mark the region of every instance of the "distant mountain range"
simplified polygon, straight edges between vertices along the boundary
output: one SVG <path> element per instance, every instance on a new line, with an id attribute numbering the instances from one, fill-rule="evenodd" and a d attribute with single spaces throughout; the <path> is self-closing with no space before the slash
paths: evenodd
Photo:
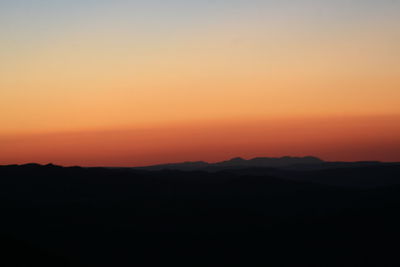
<path id="1" fill-rule="evenodd" d="M 231 169 L 265 168 L 293 169 L 300 170 L 335 168 L 346 167 L 354 167 L 370 165 L 385 164 L 377 161 L 349 162 L 328 162 L 314 156 L 298 157 L 285 156 L 280 158 L 268 157 L 258 157 L 248 160 L 238 157 L 225 161 L 210 163 L 203 161 L 173 163 L 156 165 L 134 168 L 136 169 L 149 170 L 153 171 L 162 170 L 171 170 L 192 171 L 196 170 L 211 171 L 217 171 Z"/>
<path id="2" fill-rule="evenodd" d="M 213 169 L 219 169 L 251 167 L 281 167 L 293 165 L 316 164 L 323 163 L 324 161 L 316 157 L 309 156 L 305 157 L 294 157 L 286 156 L 281 158 L 265 157 L 259 157 L 247 160 L 239 157 L 233 158 L 229 160 L 215 163 L 210 163 L 203 161 L 189 162 L 175 163 L 163 164 L 143 167 L 139 167 L 142 169 L 153 170 L 163 170 L 167 169 L 176 170 L 186 170 Z"/>

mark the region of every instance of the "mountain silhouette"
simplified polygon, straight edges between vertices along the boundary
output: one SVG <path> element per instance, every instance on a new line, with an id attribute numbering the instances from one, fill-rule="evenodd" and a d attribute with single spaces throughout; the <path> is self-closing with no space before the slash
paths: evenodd
<path id="1" fill-rule="evenodd" d="M 90 168 L 32 164 L 0 166 L 0 210 L 2 214 L 0 229 L 1 266 L 69 266 L 73 267 L 146 266 L 347 266 L 399 266 L 400 212 L 400 163 L 358 162 L 325 162 L 314 157 L 299 158 L 286 157 L 282 158 L 258 158 L 247 160 L 239 158 L 217 163 L 187 162 L 175 166 L 186 166 L 187 170 L 174 170 L 169 167 L 161 170 L 151 170 L 144 168 Z"/>
<path id="2" fill-rule="evenodd" d="M 215 163 L 208 163 L 203 161 L 163 164 L 144 167 L 140 167 L 141 169 L 152 170 L 164 170 L 168 169 L 173 170 L 185 170 L 218 169 L 252 167 L 285 167 L 297 165 L 312 165 L 323 163 L 324 161 L 316 157 L 311 156 L 303 157 L 294 157 L 286 156 L 278 158 L 268 157 L 259 157 L 247 160 L 239 157 L 233 158 L 229 160 Z"/>

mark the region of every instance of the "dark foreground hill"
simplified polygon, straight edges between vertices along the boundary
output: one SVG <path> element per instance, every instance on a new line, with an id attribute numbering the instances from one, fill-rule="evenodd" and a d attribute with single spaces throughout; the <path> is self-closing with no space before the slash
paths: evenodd
<path id="1" fill-rule="evenodd" d="M 0 225 L 1 266 L 243 266 L 400 266 L 399 250 L 400 226 L 400 165 L 380 163 L 342 167 L 334 164 L 329 168 L 236 168 L 217 171 L 179 171 L 173 170 L 153 171 L 130 169 L 84 168 L 77 167 L 65 168 L 52 165 L 43 166 L 34 164 L 18 166 L 0 166 L 0 205 L 2 215 Z"/>

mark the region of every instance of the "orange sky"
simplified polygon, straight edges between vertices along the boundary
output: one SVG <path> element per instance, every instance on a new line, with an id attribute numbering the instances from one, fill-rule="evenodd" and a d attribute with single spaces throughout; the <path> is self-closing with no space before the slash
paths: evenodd
<path id="1" fill-rule="evenodd" d="M 64 165 L 107 166 L 135 166 L 159 163 L 202 160 L 213 161 L 219 161 L 238 156 L 248 158 L 260 156 L 277 156 L 292 155 L 297 156 L 316 155 L 328 160 L 344 160 L 348 161 L 361 160 L 375 160 L 396 161 L 400 159 L 400 131 L 399 116 L 378 116 L 374 117 L 284 118 L 266 120 L 226 121 L 210 121 L 133 129 L 33 134 L 23 134 L 0 137 L 1 150 L 0 163 L 24 163 L 32 161 L 43 163 L 52 163 Z"/>
<path id="2" fill-rule="evenodd" d="M 245 157 L 295 155 L 315 155 L 331 160 L 377 160 L 400 161 L 400 119 L 400 5 L 393 1 L 361 1 L 356 0 L 318 1 L 299 0 L 295 3 L 271 0 L 200 1 L 190 0 L 183 2 L 172 0 L 168 4 L 152 1 L 66 1 L 62 0 L 17 4 L 12 1 L 0 5 L 0 164 L 34 162 L 70 165 L 98 165 L 127 166 L 187 160 L 201 160 L 214 161 L 239 156 Z"/>

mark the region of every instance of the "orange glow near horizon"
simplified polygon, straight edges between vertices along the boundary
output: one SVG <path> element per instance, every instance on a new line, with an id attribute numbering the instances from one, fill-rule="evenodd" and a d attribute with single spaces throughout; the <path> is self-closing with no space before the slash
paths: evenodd
<path id="1" fill-rule="evenodd" d="M 216 161 L 238 156 L 244 157 L 298 155 L 314 155 L 329 160 L 367 160 L 400 161 L 400 49 L 400 2 L 387 0 L 373 1 L 340 0 L 336 1 L 225 0 L 217 1 L 73 1 L 0 1 L 0 164 L 33 162 L 91 166 L 129 166 L 192 160 Z"/>
<path id="2" fill-rule="evenodd" d="M 141 129 L 75 132 L 4 136 L 0 137 L 0 148 L 3 152 L 0 156 L 0 164 L 38 162 L 43 164 L 52 163 L 67 166 L 75 165 L 90 166 L 141 166 L 160 163 L 203 160 L 211 162 L 223 160 L 239 156 L 246 158 L 262 156 L 282 156 L 286 155 L 299 156 L 314 155 L 330 161 L 354 161 L 369 160 L 400 161 L 400 133 L 399 116 L 377 116 L 375 117 L 359 117 L 347 118 L 339 117 L 321 118 L 273 119 L 267 120 L 234 122 L 192 123 Z"/>

